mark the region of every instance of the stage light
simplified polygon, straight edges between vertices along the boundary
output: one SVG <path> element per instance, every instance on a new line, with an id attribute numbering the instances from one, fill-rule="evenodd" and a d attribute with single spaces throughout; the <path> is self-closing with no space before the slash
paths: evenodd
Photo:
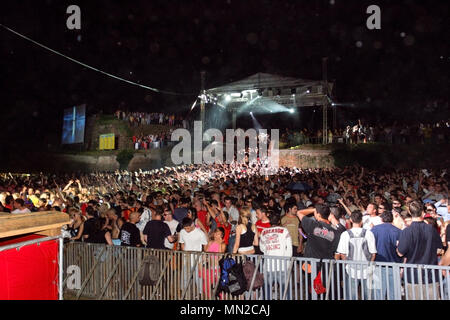
<path id="1" fill-rule="evenodd" d="M 225 94 L 225 100 L 227 101 L 231 101 L 231 96 L 227 94 L 226 96 Z"/>
<path id="2" fill-rule="evenodd" d="M 309 88 L 306 92 L 306 93 L 310 93 L 310 92 Z"/>
<path id="3" fill-rule="evenodd" d="M 294 109 L 292 108 L 290 108 L 289 111 L 291 114 L 294 113 Z"/>

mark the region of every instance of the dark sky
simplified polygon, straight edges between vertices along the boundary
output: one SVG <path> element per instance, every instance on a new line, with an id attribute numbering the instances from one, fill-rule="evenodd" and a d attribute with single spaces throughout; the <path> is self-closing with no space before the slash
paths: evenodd
<path id="1" fill-rule="evenodd" d="M 1 115 L 3 131 L 14 135 L 43 134 L 57 130 L 63 109 L 78 104 L 87 103 L 90 111 L 112 112 L 119 107 L 147 111 L 189 109 L 200 87 L 200 70 L 206 70 L 206 87 L 213 87 L 260 72 L 265 72 L 310 79 L 320 79 L 322 72 L 321 58 L 329 56 L 328 78 L 336 81 L 336 94 L 339 101 L 362 103 L 394 103 L 400 106 L 422 105 L 431 100 L 448 101 L 450 55 L 449 40 L 450 1 L 406 1 L 315 0 L 301 1 L 268 0 L 174 1 L 169 0 L 147 1 L 21 1 L 3 0 L 1 4 L 1 23 L 41 43 L 80 61 L 121 77 L 156 88 L 195 95 L 175 96 L 157 93 L 107 77 L 62 58 L 0 28 L 1 90 Z M 66 9 L 72 3 L 81 7 L 81 30 L 68 30 L 66 26 Z M 381 7 L 381 30 L 368 30 L 366 7 L 375 3 Z"/>

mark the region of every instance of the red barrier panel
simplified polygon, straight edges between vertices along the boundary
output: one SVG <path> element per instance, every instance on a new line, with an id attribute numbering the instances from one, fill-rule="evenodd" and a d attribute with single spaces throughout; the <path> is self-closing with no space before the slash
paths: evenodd
<path id="1" fill-rule="evenodd" d="M 24 246 L 0 251 L 0 300 L 58 300 L 58 239 L 25 245 Z M 17 244 L 18 246 L 23 242 L 45 237 L 34 235 L 24 237 L 16 238 L 12 240 L 0 242 L 0 248 L 6 245 Z"/>

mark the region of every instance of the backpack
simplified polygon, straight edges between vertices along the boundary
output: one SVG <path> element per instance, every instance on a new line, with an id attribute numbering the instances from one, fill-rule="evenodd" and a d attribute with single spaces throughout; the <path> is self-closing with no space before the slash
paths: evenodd
<path id="1" fill-rule="evenodd" d="M 256 272 L 256 274 L 252 289 L 257 289 L 261 288 L 264 284 L 264 277 L 262 273 L 256 270 L 255 264 L 250 260 L 247 260 L 243 265 L 243 271 L 247 284 L 247 290 L 250 290 L 251 283 L 253 278 L 253 276 Z"/>
<path id="2" fill-rule="evenodd" d="M 232 257 L 230 256 L 232 255 L 228 255 L 223 257 L 219 260 L 220 272 L 220 276 L 218 288 L 217 293 L 218 294 L 223 291 L 228 293 L 229 275 L 229 274 L 231 267 L 235 265 L 236 263 Z"/>
<path id="3" fill-rule="evenodd" d="M 160 269 L 159 260 L 156 256 L 152 255 L 145 257 L 143 268 L 140 270 L 138 278 L 139 280 L 139 284 L 142 286 L 152 286 L 156 284 L 159 278 L 160 274 Z"/>
<path id="4" fill-rule="evenodd" d="M 236 263 L 230 268 L 229 275 L 228 292 L 230 292 L 232 296 L 237 296 L 243 294 L 246 290 L 247 292 L 247 283 L 244 272 L 243 271 L 243 264 L 241 263 Z"/>
<path id="5" fill-rule="evenodd" d="M 230 255 L 225 256 L 219 262 L 221 272 L 217 294 L 217 295 L 221 292 L 231 293 L 231 295 L 236 296 L 241 294 L 245 292 L 247 287 L 247 283 L 244 275 L 242 263 L 237 263 Z"/>
<path id="6" fill-rule="evenodd" d="M 347 259 L 354 261 L 370 261 L 371 255 L 368 249 L 368 245 L 367 240 L 365 237 L 366 233 L 366 229 L 362 229 L 362 231 L 359 237 L 356 237 L 351 230 L 347 230 L 350 237 L 349 244 L 349 253 Z"/>

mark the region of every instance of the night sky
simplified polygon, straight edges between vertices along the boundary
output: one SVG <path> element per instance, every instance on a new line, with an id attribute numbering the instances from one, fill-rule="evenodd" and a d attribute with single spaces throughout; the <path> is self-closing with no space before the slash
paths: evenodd
<path id="1" fill-rule="evenodd" d="M 39 143 L 60 136 L 63 109 L 78 104 L 87 103 L 89 112 L 111 113 L 118 108 L 143 111 L 188 110 L 200 89 L 200 70 L 206 70 L 206 87 L 210 88 L 238 80 L 258 72 L 263 72 L 316 80 L 322 77 L 322 57 L 329 56 L 328 79 L 336 81 L 336 100 L 370 106 L 392 106 L 399 109 L 421 108 L 431 101 L 448 102 L 450 59 L 449 37 L 450 23 L 450 1 L 400 1 L 321 0 L 295 1 L 273 0 L 169 1 L 16 1 L 6 0 L 1 2 L 1 23 L 49 47 L 80 61 L 118 76 L 152 87 L 184 94 L 180 95 L 160 94 L 113 79 L 88 69 L 47 51 L 1 28 L 0 33 L 1 110 L 2 144 L 13 141 L 37 139 Z M 66 7 L 75 3 L 81 7 L 81 30 L 68 30 Z M 381 7 L 381 30 L 368 30 L 366 7 L 375 3 Z"/>

